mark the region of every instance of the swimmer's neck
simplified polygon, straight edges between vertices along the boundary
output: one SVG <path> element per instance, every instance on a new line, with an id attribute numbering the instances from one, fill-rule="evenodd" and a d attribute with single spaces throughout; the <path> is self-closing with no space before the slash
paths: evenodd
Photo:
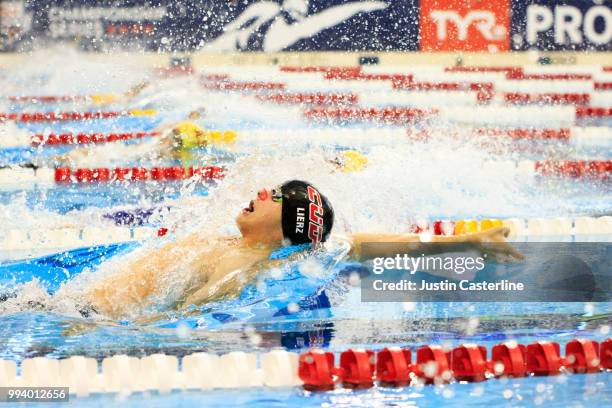
<path id="1" fill-rule="evenodd" d="M 266 234 L 254 232 L 250 232 L 242 231 L 242 235 L 240 239 L 242 244 L 249 247 L 263 246 L 273 248 L 280 247 L 282 244 L 282 236 L 277 236 L 274 234 Z"/>

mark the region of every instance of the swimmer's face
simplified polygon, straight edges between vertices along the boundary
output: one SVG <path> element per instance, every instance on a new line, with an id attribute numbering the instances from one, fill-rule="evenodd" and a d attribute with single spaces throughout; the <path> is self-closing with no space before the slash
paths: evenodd
<path id="1" fill-rule="evenodd" d="M 273 200 L 271 189 L 262 189 L 258 191 L 256 199 L 250 201 L 249 205 L 242 210 L 236 221 L 239 228 L 243 236 L 254 234 L 274 240 L 282 240 L 282 225 L 281 221 L 282 211 L 282 205 L 280 202 Z"/>

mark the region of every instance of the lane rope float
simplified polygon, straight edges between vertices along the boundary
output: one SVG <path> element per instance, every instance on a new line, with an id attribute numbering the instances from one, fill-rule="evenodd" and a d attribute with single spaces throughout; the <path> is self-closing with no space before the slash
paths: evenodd
<path id="1" fill-rule="evenodd" d="M 339 365 L 335 365 L 335 354 L 318 349 L 314 349 L 300 355 L 298 373 L 306 390 L 317 391 L 333 390 L 338 383 L 349 389 L 371 388 L 376 381 L 382 386 L 401 386 L 421 384 L 441 384 L 453 382 L 480 382 L 492 378 L 560 375 L 562 372 L 580 374 L 592 374 L 612 369 L 612 339 L 607 339 L 600 344 L 594 340 L 580 339 L 573 339 L 566 344 L 565 357 L 561 357 L 559 344 L 555 342 L 537 341 L 526 346 L 510 340 L 492 347 L 489 360 L 487 347 L 474 344 L 462 344 L 449 351 L 438 345 L 428 345 L 420 347 L 416 350 L 416 362 L 412 362 L 412 350 L 408 348 L 388 347 L 376 352 L 365 349 L 348 349 L 340 354 Z"/>

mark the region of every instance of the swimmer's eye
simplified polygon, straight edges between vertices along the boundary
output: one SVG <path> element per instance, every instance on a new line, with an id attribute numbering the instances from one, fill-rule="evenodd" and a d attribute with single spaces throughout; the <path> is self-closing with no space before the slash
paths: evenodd
<path id="1" fill-rule="evenodd" d="M 271 197 L 272 201 L 278 202 L 282 202 L 282 193 L 279 187 L 271 190 Z"/>

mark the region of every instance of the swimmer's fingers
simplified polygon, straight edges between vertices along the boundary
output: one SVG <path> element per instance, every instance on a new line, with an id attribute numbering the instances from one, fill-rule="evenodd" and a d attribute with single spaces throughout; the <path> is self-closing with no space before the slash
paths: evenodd
<path id="1" fill-rule="evenodd" d="M 510 243 L 506 243 L 507 246 L 510 254 L 511 254 L 514 259 L 522 261 L 525 260 L 525 256 L 519 251 L 511 244 Z"/>
<path id="2" fill-rule="evenodd" d="M 503 242 L 509 235 L 510 231 L 507 227 L 503 227 L 499 226 L 501 227 L 496 227 L 488 229 L 479 233 L 480 235 L 479 237 L 481 241 L 492 242 Z"/>
<path id="3" fill-rule="evenodd" d="M 488 259 L 492 259 L 499 262 L 521 261 L 525 259 L 524 255 L 517 250 L 513 245 L 507 242 L 493 242 L 489 243 L 485 243 L 482 245 L 483 253 L 486 254 Z"/>
<path id="4" fill-rule="evenodd" d="M 520 252 L 510 243 L 506 242 L 501 242 L 503 243 L 499 243 L 493 244 L 493 245 L 497 246 L 503 253 L 511 258 L 511 260 L 523 260 L 525 259 L 524 255 Z"/>
<path id="5" fill-rule="evenodd" d="M 482 232 L 480 237 L 480 242 L 483 248 L 487 249 L 492 257 L 498 256 L 502 258 L 506 257 L 513 261 L 525 259 L 524 255 L 517 250 L 512 244 L 506 241 L 506 239 L 509 235 L 510 231 L 507 227 L 495 227 Z"/>

